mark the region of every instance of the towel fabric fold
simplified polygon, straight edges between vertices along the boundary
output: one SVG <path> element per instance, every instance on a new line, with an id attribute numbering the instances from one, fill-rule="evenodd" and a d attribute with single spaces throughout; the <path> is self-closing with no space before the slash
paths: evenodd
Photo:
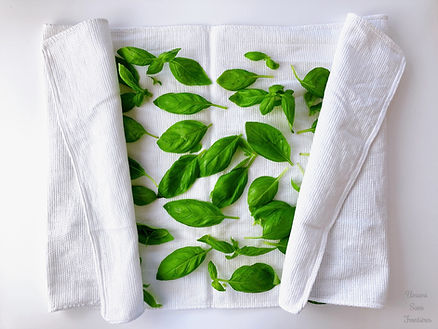
<path id="1" fill-rule="evenodd" d="M 89 20 L 74 26 L 47 25 L 44 35 L 43 51 L 48 90 L 48 111 L 50 142 L 50 168 L 48 220 L 48 286 L 51 311 L 89 305 L 100 305 L 102 315 L 107 321 L 115 323 L 130 321 L 143 313 L 142 279 L 149 284 L 165 308 L 174 309 L 209 307 L 227 308 L 280 306 L 293 313 L 298 313 L 309 299 L 327 303 L 367 307 L 382 307 L 385 298 L 388 276 L 385 194 L 385 114 L 405 66 L 403 54 L 385 33 L 387 17 L 377 16 L 362 18 L 350 13 L 344 23 L 295 27 L 282 26 L 174 26 L 109 29 L 106 20 Z M 237 203 L 223 210 L 241 219 L 208 228 L 189 228 L 171 219 L 161 206 L 167 201 L 160 199 L 145 207 L 133 207 L 127 153 L 141 163 L 149 174 L 158 179 L 179 156 L 160 151 L 154 140 L 146 138 L 125 147 L 118 83 L 114 60 L 115 49 L 125 46 L 137 46 L 156 54 L 178 47 L 182 48 L 180 55 L 199 61 L 212 80 L 228 68 L 243 68 L 253 72 L 271 74 L 270 70 L 259 63 L 246 60 L 242 55 L 248 51 L 264 51 L 281 64 L 274 81 L 259 79 L 253 87 L 265 89 L 274 82 L 294 90 L 297 98 L 296 129 L 308 128 L 314 119 L 308 117 L 302 97 L 304 90 L 294 78 L 289 65 L 293 64 L 301 76 L 316 66 L 328 67 L 331 71 L 315 136 L 291 134 L 280 110 L 262 117 L 256 108 L 240 109 L 227 101 L 230 94 L 216 84 L 202 87 L 189 87 L 178 84 L 166 68 L 159 76 L 164 85 L 156 89 L 142 71 L 140 83 L 152 90 L 155 97 L 167 92 L 195 92 L 219 104 L 230 106 L 228 110 L 208 109 L 189 117 L 176 115 L 159 110 L 150 101 L 129 114 L 144 125 L 148 131 L 159 134 L 177 121 L 189 118 L 213 124 L 202 141 L 205 148 L 221 137 L 243 133 L 245 121 L 262 121 L 273 125 L 282 131 L 292 146 L 292 161 L 307 165 L 299 196 L 290 186 L 290 178 L 300 177 L 295 167 L 282 179 L 277 198 L 297 206 L 286 255 L 277 252 L 255 257 L 241 257 L 226 261 L 221 253 L 208 255 L 217 266 L 221 277 L 229 277 L 237 267 L 258 262 L 268 262 L 281 276 L 281 285 L 268 292 L 257 294 L 238 293 L 228 287 L 226 293 L 212 290 L 206 268 L 201 268 L 186 277 L 172 281 L 156 281 L 155 275 L 159 262 L 172 251 L 187 245 L 202 245 L 197 239 L 206 233 L 221 239 L 236 238 L 243 245 L 264 246 L 260 241 L 242 239 L 257 234 L 259 228 L 252 226 L 244 195 Z M 170 230 L 175 240 L 162 245 L 139 248 L 144 263 L 140 266 L 135 220 Z M 262 175 L 277 176 L 286 166 L 258 157 L 250 169 L 249 182 Z M 194 198 L 206 200 L 219 175 L 198 180 L 187 193 L 175 199 Z M 310 151 L 309 160 L 297 153 Z"/>

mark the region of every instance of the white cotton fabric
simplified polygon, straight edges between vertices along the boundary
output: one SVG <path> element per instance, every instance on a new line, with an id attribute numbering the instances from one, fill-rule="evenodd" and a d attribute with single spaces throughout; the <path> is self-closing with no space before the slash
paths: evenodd
<path id="1" fill-rule="evenodd" d="M 105 20 L 89 20 L 72 27 L 50 25 L 46 27 L 43 50 L 48 81 L 50 145 L 48 284 L 51 311 L 86 305 L 101 305 L 102 316 L 109 322 L 123 322 L 133 319 L 143 312 L 141 281 L 151 284 L 150 289 L 163 305 L 163 309 L 281 307 L 293 313 L 298 313 L 309 299 L 334 304 L 381 308 L 384 302 L 388 277 L 385 194 L 385 132 L 384 117 L 405 65 L 401 51 L 385 34 L 386 16 L 359 17 L 350 13 L 344 23 L 295 27 L 287 26 L 176 26 L 121 28 L 110 30 Z M 168 92 L 193 92 L 230 109 L 209 108 L 191 116 L 174 115 L 159 109 L 150 101 L 126 114 L 143 124 L 149 132 L 159 135 L 178 120 L 191 119 L 213 124 L 201 142 L 206 149 L 220 137 L 244 133 L 245 121 L 267 122 L 281 130 L 292 146 L 292 161 L 306 168 L 300 196 L 290 186 L 290 178 L 300 182 L 302 176 L 296 165 L 282 178 L 276 199 L 298 205 L 286 256 L 277 251 L 256 257 L 241 256 L 227 261 L 222 253 L 212 251 L 198 270 L 183 278 L 172 281 L 156 281 L 155 276 L 160 261 L 173 250 L 185 246 L 206 246 L 196 240 L 206 233 L 221 239 L 236 238 L 241 245 L 267 246 L 258 240 L 245 240 L 244 237 L 261 235 L 261 227 L 253 226 L 246 202 L 248 186 L 256 178 L 263 175 L 277 176 L 287 165 L 258 157 L 249 171 L 249 181 L 241 200 L 222 211 L 240 220 L 225 219 L 222 224 L 208 228 L 191 228 L 174 221 L 161 206 L 169 200 L 160 199 L 144 207 L 133 207 L 114 58 L 115 50 L 125 46 L 141 47 L 155 54 L 175 48 L 182 48 L 178 56 L 192 58 L 200 63 L 213 81 L 227 68 L 242 68 L 257 73 L 275 75 L 275 79 L 260 79 L 250 87 L 266 89 L 274 83 L 294 90 L 297 104 L 295 130 L 307 129 L 316 117 L 309 117 L 302 97 L 304 90 L 293 76 L 289 64 L 294 65 L 300 77 L 316 66 L 328 67 L 331 72 L 313 144 L 313 134 L 292 135 L 280 107 L 263 117 L 257 107 L 239 108 L 227 99 L 232 93 L 214 83 L 209 86 L 183 86 L 174 79 L 167 66 L 158 76 L 164 86 L 153 86 L 144 69 L 138 66 L 142 85 L 152 91 L 155 97 Z M 228 287 L 226 292 L 218 292 L 211 288 L 206 266 L 209 259 L 216 263 L 220 278 L 229 278 L 237 267 L 258 262 L 269 263 L 281 277 L 282 283 L 270 291 L 258 294 L 239 293 Z M 128 154 L 142 164 L 148 173 L 158 181 L 179 155 L 162 152 L 152 137 L 144 136 L 140 141 L 128 145 Z M 168 229 L 176 239 L 165 244 L 138 248 L 134 216 L 138 222 Z M 207 200 L 219 175 L 198 179 L 189 191 L 173 199 L 192 198 Z M 264 51 L 280 64 L 280 68 L 273 72 L 261 62 L 252 62 L 242 57 L 246 51 Z M 132 182 L 156 189 L 145 177 Z M 239 150 L 227 172 L 244 157 Z M 300 152 L 311 152 L 311 157 L 299 156 Z M 140 270 L 138 259 L 139 253 L 144 259 Z"/>

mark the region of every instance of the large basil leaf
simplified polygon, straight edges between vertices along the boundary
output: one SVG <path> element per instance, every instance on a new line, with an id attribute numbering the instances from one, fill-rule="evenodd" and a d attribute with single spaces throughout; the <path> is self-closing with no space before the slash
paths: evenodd
<path id="1" fill-rule="evenodd" d="M 220 176 L 210 196 L 213 204 L 215 204 L 219 208 L 223 208 L 232 204 L 239 199 L 243 192 L 246 186 L 248 179 L 248 167 L 238 167 L 240 168 L 235 168 L 230 172 L 226 174 Z"/>
<path id="2" fill-rule="evenodd" d="M 235 248 L 229 243 L 225 241 L 218 240 L 215 238 L 209 235 L 205 235 L 200 238 L 197 241 L 203 242 L 209 245 L 214 249 L 223 253 L 231 253 L 235 251 Z"/>
<path id="3" fill-rule="evenodd" d="M 241 292 L 252 293 L 258 293 L 268 291 L 270 290 L 280 283 L 280 279 L 279 278 L 271 266 L 263 263 L 256 263 L 248 267 L 247 265 L 238 268 L 232 275 L 230 279 L 225 281 L 235 290 Z"/>
<path id="4" fill-rule="evenodd" d="M 286 202 L 274 200 L 265 205 L 258 208 L 252 213 L 256 224 L 260 224 L 263 229 L 263 234 L 260 238 L 271 240 L 275 240 L 284 238 L 289 236 L 291 229 L 294 216 L 295 212 L 295 208 L 286 203 Z"/>
<path id="5" fill-rule="evenodd" d="M 194 227 L 206 227 L 216 225 L 222 222 L 226 218 L 238 219 L 238 217 L 224 215 L 216 206 L 211 203 L 193 199 L 183 199 L 169 202 L 164 205 L 165 210 L 169 213 L 169 215 L 179 222 L 186 225 Z"/>
<path id="6" fill-rule="evenodd" d="M 143 206 L 151 203 L 151 202 L 155 201 L 157 197 L 154 191 L 144 186 L 136 185 L 134 185 L 133 187 L 132 185 L 132 189 L 134 204 L 138 206 Z"/>
<path id="7" fill-rule="evenodd" d="M 293 66 L 291 67 L 296 78 L 305 89 L 317 97 L 323 98 L 326 85 L 329 77 L 329 73 L 330 73 L 328 69 L 322 67 L 318 67 L 313 69 L 307 73 L 303 80 L 299 78 Z"/>
<path id="8" fill-rule="evenodd" d="M 169 67 L 172 73 L 176 80 L 185 85 L 209 85 L 212 83 L 208 76 L 204 70 L 199 63 L 194 60 L 187 58 L 180 57 L 176 57 L 169 62 Z"/>
<path id="9" fill-rule="evenodd" d="M 238 91 L 229 97 L 229 100 L 241 107 L 249 107 L 255 105 L 260 104 L 268 93 L 268 92 L 265 91 L 261 89 L 243 89 Z"/>
<path id="10" fill-rule="evenodd" d="M 166 152 L 177 153 L 185 153 L 190 151 L 196 146 L 197 146 L 211 125 L 207 126 L 201 122 L 193 120 L 184 120 L 176 123 L 167 129 L 161 136 L 158 140 L 157 143 L 161 150 Z"/>
<path id="11" fill-rule="evenodd" d="M 142 49 L 134 47 L 124 47 L 117 50 L 117 53 L 122 57 L 129 63 L 134 65 L 143 66 L 149 65 L 155 57 L 154 55 Z"/>
<path id="12" fill-rule="evenodd" d="M 158 191 L 159 196 L 166 198 L 170 198 L 181 194 L 187 191 L 192 185 L 199 176 L 199 168 L 197 159 L 197 155 L 184 155 L 174 162 L 169 170 L 165 174 L 161 180 L 159 184 Z"/>
<path id="13" fill-rule="evenodd" d="M 137 223 L 137 228 L 139 243 L 146 245 L 157 245 L 165 243 L 173 240 L 174 238 L 169 232 L 168 230 L 161 228 L 153 228 L 144 224 Z"/>
<path id="14" fill-rule="evenodd" d="M 226 109 L 226 107 L 212 103 L 201 96 L 193 93 L 184 92 L 182 93 L 171 93 L 163 94 L 152 102 L 161 109 L 171 113 L 178 114 L 193 114 L 212 106 L 221 108 Z"/>
<path id="15" fill-rule="evenodd" d="M 199 157 L 200 176 L 203 177 L 209 176 L 217 173 L 225 169 L 230 163 L 239 143 L 241 135 L 234 135 L 219 139 L 204 153 Z"/>
<path id="16" fill-rule="evenodd" d="M 123 123 L 126 142 L 129 143 L 134 142 L 138 140 L 144 135 L 148 135 L 155 138 L 159 138 L 158 137 L 147 132 L 141 124 L 135 120 L 129 117 L 124 115 L 123 118 Z"/>
<path id="17" fill-rule="evenodd" d="M 290 159 L 291 149 L 286 139 L 279 130 L 267 124 L 258 122 L 246 122 L 245 126 L 246 130 L 247 140 L 251 147 L 260 155 L 270 160 L 277 162 L 287 162 L 293 165 Z"/>
<path id="18" fill-rule="evenodd" d="M 194 246 L 188 246 L 176 250 L 163 259 L 158 268 L 156 276 L 156 280 L 172 280 L 180 278 L 185 276 L 191 273 L 201 265 L 210 249 L 207 250 L 200 247 Z"/>
<path id="19" fill-rule="evenodd" d="M 235 91 L 246 88 L 255 82 L 259 78 L 273 78 L 273 76 L 261 75 L 241 69 L 230 69 L 225 71 L 221 74 L 217 80 L 217 83 L 226 90 Z"/>

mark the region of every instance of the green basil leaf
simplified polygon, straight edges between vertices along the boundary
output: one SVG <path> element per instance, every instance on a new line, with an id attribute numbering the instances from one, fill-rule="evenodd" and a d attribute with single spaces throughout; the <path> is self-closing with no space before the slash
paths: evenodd
<path id="1" fill-rule="evenodd" d="M 200 144 L 198 144 L 192 148 L 189 152 L 191 153 L 195 153 L 201 150 L 202 148 L 202 144 L 198 143 Z"/>
<path id="2" fill-rule="evenodd" d="M 137 223 L 137 228 L 139 243 L 146 245 L 157 245 L 165 243 L 174 240 L 174 237 L 170 234 L 168 230 L 161 228 L 155 228 L 148 226 L 144 224 Z"/>
<path id="3" fill-rule="evenodd" d="M 267 59 L 266 60 L 266 66 L 271 69 L 274 70 L 278 69 L 280 65 L 274 61 L 270 58 L 269 58 Z"/>
<path id="4" fill-rule="evenodd" d="M 169 213 L 170 216 L 179 222 L 188 226 L 197 227 L 206 227 L 216 225 L 222 222 L 226 218 L 238 219 L 238 217 L 224 215 L 216 206 L 208 202 L 191 199 L 183 199 L 169 202 L 164 205 L 165 210 Z"/>
<path id="5" fill-rule="evenodd" d="M 260 224 L 263 229 L 263 234 L 260 238 L 271 240 L 275 240 L 284 238 L 289 236 L 291 229 L 294 216 L 295 212 L 295 208 L 286 203 L 282 201 L 274 200 L 265 205 L 258 208 L 253 212 L 254 219 L 256 224 Z"/>
<path id="6" fill-rule="evenodd" d="M 238 146 L 243 150 L 245 156 L 252 156 L 256 155 L 255 151 L 254 151 L 245 139 L 241 137 L 239 140 Z"/>
<path id="7" fill-rule="evenodd" d="M 151 62 L 155 57 L 155 56 L 145 50 L 139 48 L 133 47 L 123 47 L 116 51 L 122 57 L 129 63 L 134 65 L 143 66 L 149 65 Z"/>
<path id="8" fill-rule="evenodd" d="M 225 169 L 230 163 L 239 143 L 241 135 L 234 135 L 219 139 L 204 153 L 199 157 L 200 176 L 203 177 L 209 176 L 217 173 Z"/>
<path id="9" fill-rule="evenodd" d="M 293 95 L 293 91 L 292 90 L 288 90 L 282 95 L 281 96 L 281 105 L 284 113 L 288 121 L 290 129 L 293 133 L 293 127 L 295 115 L 295 99 Z"/>
<path id="10" fill-rule="evenodd" d="M 141 106 L 142 103 L 144 99 L 145 93 L 137 93 L 134 97 L 133 101 L 134 101 L 136 106 L 138 107 Z M 147 94 L 149 94 L 148 92 Z"/>
<path id="11" fill-rule="evenodd" d="M 251 51 L 253 52 L 248 52 L 244 54 L 245 57 L 253 61 L 265 60 L 265 59 L 269 57 L 264 53 L 256 51 Z"/>
<path id="12" fill-rule="evenodd" d="M 156 200 L 157 197 L 154 191 L 144 186 L 134 185 L 133 187 L 132 185 L 132 189 L 134 204 L 138 206 L 143 206 L 151 203 Z"/>
<path id="13" fill-rule="evenodd" d="M 210 277 L 212 280 L 216 280 L 217 278 L 217 269 L 215 265 L 212 261 L 209 261 L 208 266 L 208 270 Z"/>
<path id="14" fill-rule="evenodd" d="M 273 250 L 278 249 L 276 248 L 264 248 L 249 246 L 245 246 L 241 248 L 236 252 L 240 255 L 249 256 L 257 256 L 265 254 Z"/>
<path id="15" fill-rule="evenodd" d="M 199 63 L 194 60 L 187 58 L 180 57 L 176 57 L 169 62 L 169 67 L 172 73 L 176 80 L 185 85 L 209 85 L 212 83 L 204 70 Z"/>
<path id="16" fill-rule="evenodd" d="M 167 129 L 161 136 L 158 140 L 157 143 L 160 149 L 166 152 L 177 153 L 185 153 L 190 151 L 196 146 L 197 146 L 211 125 L 207 126 L 202 123 L 198 121 L 192 120 L 184 120 L 176 123 Z"/>
<path id="17" fill-rule="evenodd" d="M 262 115 L 265 115 L 271 112 L 274 108 L 275 107 L 276 95 L 268 94 L 263 100 L 260 105 L 260 111 Z"/>
<path id="18" fill-rule="evenodd" d="M 138 92 L 142 92 L 143 90 L 140 86 L 138 81 L 127 67 L 122 64 L 118 63 L 118 71 L 121 78 L 125 84 L 134 90 Z"/>
<path id="19" fill-rule="evenodd" d="M 241 107 L 249 107 L 255 105 L 260 104 L 268 93 L 265 91 L 261 89 L 243 89 L 238 91 L 229 97 L 229 100 Z"/>
<path id="20" fill-rule="evenodd" d="M 245 126 L 246 130 L 247 140 L 251 147 L 260 155 L 272 161 L 279 162 L 287 162 L 293 165 L 290 159 L 291 149 L 286 139 L 279 130 L 267 124 L 258 122 L 246 122 Z"/>
<path id="21" fill-rule="evenodd" d="M 246 186 L 248 179 L 248 167 L 242 167 L 238 168 L 234 168 L 233 170 L 226 174 L 221 175 L 216 183 L 214 188 L 210 195 L 213 204 L 214 204 L 219 208 L 223 208 L 232 204 L 239 199 L 243 192 Z"/>
<path id="22" fill-rule="evenodd" d="M 152 60 L 151 64 L 150 64 L 146 73 L 149 74 L 156 74 L 162 71 L 162 70 L 164 66 L 164 61 L 160 58 L 156 58 Z"/>
<path id="23" fill-rule="evenodd" d="M 144 289 L 143 290 L 143 296 L 144 302 L 146 302 L 150 307 L 154 308 L 158 308 L 162 307 L 162 304 L 157 303 L 155 297 L 150 293 Z"/>
<path id="24" fill-rule="evenodd" d="M 151 176 L 147 174 L 143 167 L 136 161 L 133 159 L 129 157 L 128 158 L 129 169 L 130 173 L 131 179 L 132 180 L 145 176 L 152 181 L 154 185 L 158 187 L 157 183 L 155 181 Z"/>
<path id="25" fill-rule="evenodd" d="M 182 48 L 177 48 L 163 53 L 159 55 L 159 58 L 164 62 L 168 62 L 174 59 L 178 53 L 181 49 Z"/>
<path id="26" fill-rule="evenodd" d="M 205 235 L 200 238 L 197 241 L 203 242 L 209 245 L 214 249 L 223 253 L 231 253 L 235 251 L 235 249 L 232 245 L 225 241 L 218 240 L 215 238 L 209 235 Z M 213 276 L 212 279 L 214 279 Z"/>
<path id="27" fill-rule="evenodd" d="M 121 94 L 121 98 L 122 112 L 127 112 L 134 108 L 136 105 L 136 93 L 128 92 L 130 93 L 125 93 Z"/>
<path id="28" fill-rule="evenodd" d="M 120 83 L 127 86 L 128 85 L 124 82 L 120 76 L 119 68 L 119 64 L 121 64 L 130 71 L 135 80 L 138 84 L 140 77 L 137 71 L 134 67 L 134 66 L 130 64 L 124 59 L 116 56 L 115 58 L 117 73 L 118 71 L 118 77 L 119 83 Z"/>
<path id="29" fill-rule="evenodd" d="M 241 69 L 231 69 L 223 72 L 219 78 L 217 79 L 217 83 L 226 90 L 235 91 L 246 88 L 255 82 L 259 78 L 273 78 L 273 76 L 260 75 Z"/>
<path id="30" fill-rule="evenodd" d="M 161 180 L 159 184 L 158 191 L 159 196 L 166 198 L 170 198 L 181 194 L 185 192 L 192 186 L 195 181 L 199 176 L 199 169 L 197 157 L 196 155 L 185 155 L 180 157 L 177 161 L 173 163 L 171 167 L 165 174 Z"/>
<path id="31" fill-rule="evenodd" d="M 315 133 L 316 127 L 317 127 L 318 119 L 316 119 L 312 124 L 312 126 L 310 128 L 302 130 L 297 132 L 297 134 L 301 134 L 303 133 L 310 132 Z"/>
<path id="32" fill-rule="evenodd" d="M 269 87 L 269 93 L 274 94 L 282 94 L 283 92 L 284 86 L 282 85 L 273 85 Z"/>
<path id="33" fill-rule="evenodd" d="M 329 73 L 330 73 L 328 69 L 322 67 L 318 67 L 313 69 L 305 76 L 303 80 L 299 78 L 293 66 L 291 66 L 294 74 L 296 78 L 305 89 L 314 95 L 318 97 L 323 98 L 326 85 L 329 77 Z"/>
<path id="34" fill-rule="evenodd" d="M 213 280 L 211 284 L 213 288 L 217 290 L 217 291 L 221 291 L 221 292 L 225 291 L 225 289 L 222 285 L 218 280 Z"/>
<path id="35" fill-rule="evenodd" d="M 201 96 L 193 93 L 183 92 L 185 93 L 171 93 L 163 94 L 153 101 L 156 106 L 168 112 L 178 114 L 193 114 L 198 112 L 211 106 L 226 109 L 226 107 L 212 103 Z"/>
<path id="36" fill-rule="evenodd" d="M 279 278 L 271 266 L 263 263 L 256 263 L 250 266 L 246 265 L 238 268 L 232 275 L 230 279 L 226 281 L 234 290 L 242 292 L 251 293 L 258 293 L 268 291 L 270 290 L 280 283 L 280 279 Z"/>
<path id="37" fill-rule="evenodd" d="M 273 200 L 278 190 L 279 181 L 287 171 L 290 168 L 285 168 L 280 175 L 275 178 L 270 176 L 262 176 L 255 179 L 251 184 L 248 190 L 248 196 L 247 201 L 250 209 L 255 209 Z"/>
<path id="38" fill-rule="evenodd" d="M 322 105 L 322 100 L 321 98 L 316 96 L 309 92 L 307 92 L 304 94 L 304 98 L 307 108 L 308 106 L 309 112 L 309 116 L 312 116 L 320 112 Z"/>
<path id="39" fill-rule="evenodd" d="M 140 123 L 133 119 L 129 117 L 124 115 L 123 118 L 123 123 L 126 142 L 129 143 L 134 142 L 140 139 L 145 134 L 155 138 L 159 138 L 158 137 L 153 135 L 146 131 L 142 125 Z"/>
<path id="40" fill-rule="evenodd" d="M 206 250 L 200 247 L 194 246 L 188 246 L 176 250 L 163 259 L 158 268 L 156 279 L 159 280 L 172 280 L 180 278 L 185 276 L 191 273 L 198 268 L 205 259 L 207 254 L 210 250 Z"/>

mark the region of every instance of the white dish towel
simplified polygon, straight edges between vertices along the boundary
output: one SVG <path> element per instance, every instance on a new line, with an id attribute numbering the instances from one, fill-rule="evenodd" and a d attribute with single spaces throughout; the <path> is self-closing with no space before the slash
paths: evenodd
<path id="1" fill-rule="evenodd" d="M 223 308 L 280 306 L 291 313 L 298 313 L 309 299 L 327 303 L 377 308 L 383 305 L 387 288 L 388 272 L 386 237 L 385 172 L 385 129 L 384 118 L 405 66 L 405 60 L 401 51 L 386 34 L 386 16 L 375 16 L 363 18 L 349 13 L 344 23 L 295 27 L 287 26 L 176 26 L 110 29 L 106 20 L 92 19 L 71 27 L 50 25 L 45 28 L 43 47 L 44 64 L 47 77 L 50 151 L 50 175 L 48 201 L 48 286 L 51 311 L 81 306 L 100 306 L 102 315 L 110 323 L 131 321 L 143 313 L 142 280 L 150 284 L 165 309 L 213 307 Z M 331 71 L 313 143 L 311 134 L 291 135 L 280 110 L 263 117 L 254 109 L 239 109 L 228 101 L 229 93 L 215 84 L 203 87 L 188 87 L 177 84 L 166 69 L 159 75 L 164 87 L 154 89 L 154 98 L 162 93 L 183 91 L 196 92 L 217 103 L 230 106 L 229 110 L 207 109 L 189 118 L 214 123 L 202 141 L 205 148 L 222 136 L 244 133 L 244 121 L 263 121 L 278 127 L 288 139 L 293 149 L 292 161 L 307 165 L 299 196 L 290 186 L 290 178 L 300 175 L 294 168 L 283 178 L 276 198 L 297 205 L 294 222 L 286 255 L 273 252 L 252 259 L 241 257 L 225 262 L 223 255 L 211 254 L 222 277 L 228 277 L 239 266 L 256 262 L 268 262 L 281 276 L 281 285 L 262 294 L 237 293 L 229 287 L 225 293 L 212 290 L 205 268 L 198 270 L 186 277 L 168 282 L 155 281 L 155 275 L 159 262 L 174 249 L 189 245 L 203 245 L 195 240 L 206 233 L 225 240 L 232 236 L 243 243 L 264 246 L 256 240 L 244 241 L 243 236 L 255 236 L 258 228 L 252 226 L 245 197 L 226 209 L 227 213 L 239 216 L 241 220 L 201 229 L 188 228 L 170 218 L 161 206 L 167 201 L 160 199 L 145 207 L 133 207 L 127 153 L 141 163 L 152 177 L 159 178 L 178 156 L 159 151 L 155 142 L 147 139 L 125 146 L 119 90 L 114 60 L 115 50 L 124 46 L 137 46 L 156 54 L 181 46 L 181 56 L 197 59 L 213 81 L 226 69 L 238 67 L 261 73 L 273 73 L 258 62 L 245 61 L 242 55 L 248 51 L 264 51 L 281 64 L 274 81 L 296 91 L 297 102 L 296 129 L 307 129 L 314 119 L 308 117 L 301 97 L 304 91 L 291 73 L 290 64 L 294 65 L 301 76 L 316 66 L 325 66 Z M 175 122 L 187 118 L 162 111 L 149 102 L 128 114 L 143 124 L 148 131 L 159 134 Z M 138 248 L 135 219 L 140 222 L 168 229 L 176 239 L 163 245 Z M 277 176 L 285 166 L 258 157 L 250 170 L 249 182 L 261 175 Z M 219 175 L 197 181 L 189 191 L 178 198 L 196 198 L 206 200 Z M 259 78 L 253 87 L 265 89 L 274 82 Z M 151 89 L 151 81 L 141 72 L 141 84 Z M 309 160 L 299 156 L 298 152 L 310 152 Z M 139 265 L 139 254 L 144 260 Z"/>

